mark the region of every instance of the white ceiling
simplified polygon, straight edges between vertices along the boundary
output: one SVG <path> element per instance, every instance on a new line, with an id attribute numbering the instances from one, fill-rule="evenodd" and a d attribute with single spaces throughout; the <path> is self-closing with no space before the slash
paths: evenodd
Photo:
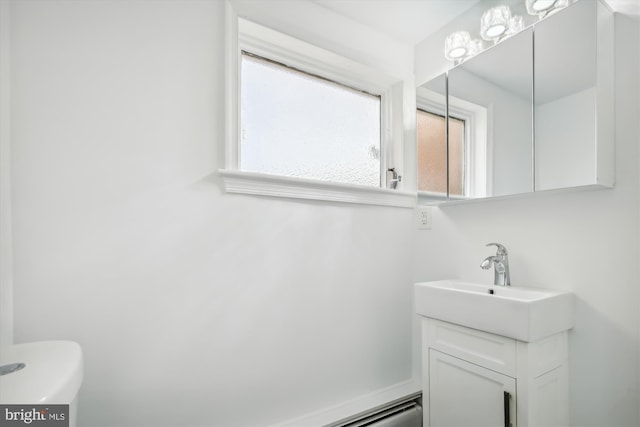
<path id="1" fill-rule="evenodd" d="M 478 3 L 487 0 L 310 0 L 335 12 L 382 32 L 399 41 L 411 45 L 415 45 L 428 37 Z M 640 0 L 605 0 L 618 13 L 631 16 L 636 19 L 640 19 Z"/>

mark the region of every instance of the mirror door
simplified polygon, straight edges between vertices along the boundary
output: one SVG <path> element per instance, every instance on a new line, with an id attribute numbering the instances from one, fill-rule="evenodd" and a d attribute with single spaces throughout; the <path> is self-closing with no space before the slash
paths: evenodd
<path id="1" fill-rule="evenodd" d="M 613 48 L 606 48 L 607 38 L 613 39 L 612 28 L 606 27 L 607 19 L 597 19 L 597 12 L 605 6 L 593 1 L 581 1 L 536 24 L 535 29 L 535 156 L 535 191 L 581 186 L 600 183 L 599 169 L 605 164 L 602 154 L 597 151 L 607 146 L 606 138 L 601 138 L 606 130 L 606 120 L 602 120 L 613 108 L 606 106 L 614 101 L 607 101 L 614 89 L 607 90 L 607 74 L 597 66 L 613 62 Z"/>
<path id="2" fill-rule="evenodd" d="M 505 40 L 451 70 L 448 74 L 449 111 L 451 118 L 466 121 L 464 150 L 465 166 L 465 185 L 461 198 L 476 198 L 524 193 L 533 191 L 532 171 L 533 165 L 533 43 L 532 30 L 528 29 Z M 451 134 L 455 133 L 456 121 L 452 120 L 450 127 Z M 450 180 L 454 181 L 459 178 L 451 175 Z M 458 146 L 459 141 L 450 141 Z"/>

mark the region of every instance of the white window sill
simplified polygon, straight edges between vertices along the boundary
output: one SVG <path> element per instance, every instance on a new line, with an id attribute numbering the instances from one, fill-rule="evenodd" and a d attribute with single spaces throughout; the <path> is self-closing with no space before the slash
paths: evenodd
<path id="1" fill-rule="evenodd" d="M 254 195 L 340 202 L 409 208 L 415 208 L 417 197 L 415 193 L 369 187 L 350 184 L 335 183 L 309 179 L 286 177 L 266 174 L 225 169 L 218 172 L 222 178 L 225 191 L 229 193 L 252 194 Z"/>

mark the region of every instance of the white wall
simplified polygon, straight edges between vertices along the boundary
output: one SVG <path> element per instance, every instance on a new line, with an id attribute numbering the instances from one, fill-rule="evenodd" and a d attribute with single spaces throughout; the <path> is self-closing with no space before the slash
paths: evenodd
<path id="1" fill-rule="evenodd" d="M 617 172 L 615 189 L 580 193 L 546 194 L 541 193 L 514 199 L 444 207 L 434 210 L 432 231 L 420 233 L 415 249 L 414 278 L 418 281 L 455 277 L 485 283 L 492 283 L 494 273 L 481 270 L 478 264 L 494 250 L 483 246 L 489 242 L 502 242 L 510 251 L 511 280 L 513 284 L 555 288 L 573 291 L 577 299 L 575 328 L 570 332 L 570 384 L 572 425 L 576 427 L 629 427 L 638 425 L 638 338 L 640 319 L 638 304 L 640 297 L 638 265 L 638 235 L 639 162 L 638 155 L 640 101 L 638 55 L 640 50 L 638 24 L 621 15 L 616 18 L 618 44 L 616 48 L 616 124 Z"/>
<path id="2" fill-rule="evenodd" d="M 11 196 L 10 125 L 10 93 L 9 62 L 10 46 L 9 41 L 10 30 L 9 3 L 2 1 L 0 5 L 0 237 L 0 346 L 13 344 L 13 275 L 12 260 L 13 256 L 12 245 Z"/>
<path id="3" fill-rule="evenodd" d="M 11 146 L 16 342 L 51 339 L 73 339 L 83 346 L 86 364 L 79 416 L 81 426 L 263 426 L 341 402 L 411 378 L 411 261 L 407 254 L 414 237 L 411 209 L 291 201 L 222 194 L 216 172 L 224 163 L 224 103 L 224 1 L 59 1 L 16 1 L 11 3 Z M 366 55 L 371 62 L 388 60 L 390 52 L 372 44 Z M 395 58 L 412 64 L 401 52 Z M 363 44 L 365 32 L 353 36 Z"/>
<path id="4" fill-rule="evenodd" d="M 349 58 L 362 64 L 374 66 L 388 75 L 408 78 L 413 76 L 414 54 L 413 47 L 399 42 L 392 38 L 367 26 L 336 13 L 313 2 L 294 0 L 230 0 L 233 9 L 240 16 L 298 38 Z M 367 8 L 363 2 L 362 8 Z"/>

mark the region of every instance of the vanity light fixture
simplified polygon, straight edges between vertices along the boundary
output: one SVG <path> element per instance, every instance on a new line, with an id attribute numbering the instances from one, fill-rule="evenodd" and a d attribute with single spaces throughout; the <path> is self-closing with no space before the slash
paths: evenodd
<path id="1" fill-rule="evenodd" d="M 485 40 L 489 40 L 497 43 L 502 36 L 504 36 L 509 28 L 511 17 L 511 12 L 508 6 L 497 6 L 486 11 L 481 18 L 481 29 L 480 33 L 482 38 Z"/>
<path id="2" fill-rule="evenodd" d="M 481 25 L 480 34 L 482 39 L 492 41 L 496 44 L 502 39 L 516 34 L 524 29 L 524 18 L 521 16 L 512 16 L 508 6 L 497 6 L 486 11 L 481 18 Z M 482 40 L 476 39 L 471 39 L 469 32 L 465 31 L 457 31 L 452 33 L 446 38 L 445 43 L 444 55 L 449 60 L 453 61 L 456 65 L 467 59 L 481 52 L 484 48 Z M 568 4 L 569 0 L 527 0 L 527 5 L 535 1 L 547 1 L 553 4 Z"/>
<path id="3" fill-rule="evenodd" d="M 469 44 L 468 55 L 464 58 L 467 59 L 478 54 L 479 53 L 483 50 L 483 43 L 481 40 L 477 39 L 473 39 Z"/>
<path id="4" fill-rule="evenodd" d="M 569 0 L 526 0 L 526 8 L 527 12 L 531 15 L 537 15 L 541 19 L 550 14 L 552 14 L 569 5 Z"/>
<path id="5" fill-rule="evenodd" d="M 483 45 L 481 40 L 476 39 L 472 39 L 467 31 L 458 31 L 449 35 L 445 41 L 445 45 L 444 54 L 447 59 L 453 61 L 456 65 L 467 59 L 479 53 L 483 50 Z"/>
<path id="6" fill-rule="evenodd" d="M 444 53 L 446 58 L 453 61 L 460 61 L 466 57 L 468 53 L 471 40 L 469 32 L 465 31 L 456 31 L 448 36 L 445 41 L 445 49 Z"/>
<path id="7" fill-rule="evenodd" d="M 535 15 L 544 13 L 555 6 L 556 0 L 526 0 L 526 7 L 529 14 Z"/>
<path id="8" fill-rule="evenodd" d="M 518 33 L 524 29 L 524 18 L 521 16 L 512 16 L 509 22 L 509 26 L 506 33 L 507 36 L 511 36 Z"/>

